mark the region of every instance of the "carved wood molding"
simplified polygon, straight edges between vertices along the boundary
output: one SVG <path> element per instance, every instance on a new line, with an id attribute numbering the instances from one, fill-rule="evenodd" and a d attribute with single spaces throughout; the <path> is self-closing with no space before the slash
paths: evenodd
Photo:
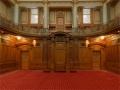
<path id="1" fill-rule="evenodd" d="M 14 45 L 17 47 L 23 46 L 21 45 L 26 45 L 32 47 L 33 45 L 29 43 L 21 43 Z"/>
<path id="2" fill-rule="evenodd" d="M 59 31 L 60 32 L 56 32 L 49 35 L 49 37 L 55 37 L 57 35 L 61 35 L 59 34 L 64 35 L 66 36 L 64 37 L 70 37 L 72 36 L 68 33 Z"/>
<path id="3" fill-rule="evenodd" d="M 94 43 L 92 43 L 87 46 L 89 47 L 93 47 L 91 46 L 97 45 L 101 46 L 105 48 L 106 46 L 107 45 L 102 43 L 96 42 Z"/>

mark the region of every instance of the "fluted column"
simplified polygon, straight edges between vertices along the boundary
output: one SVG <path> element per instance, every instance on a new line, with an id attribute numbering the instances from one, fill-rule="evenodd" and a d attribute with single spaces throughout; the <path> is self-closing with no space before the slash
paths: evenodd
<path id="1" fill-rule="evenodd" d="M 72 2 L 74 3 L 73 6 L 73 28 L 77 28 L 78 24 L 77 26 L 77 6 L 76 2 Z"/>
<path id="2" fill-rule="evenodd" d="M 73 18 L 72 16 L 73 24 L 72 26 L 74 27 L 71 27 L 75 29 L 78 28 L 77 17 L 77 1 L 73 1 Z"/>
<path id="3" fill-rule="evenodd" d="M 107 21 L 107 7 L 106 3 L 103 3 L 103 23 L 105 24 Z"/>
<path id="4" fill-rule="evenodd" d="M 15 4 L 14 15 L 14 21 L 15 23 L 19 23 L 19 5 L 17 4 Z"/>
<path id="5" fill-rule="evenodd" d="M 48 5 L 46 0 L 44 3 L 44 17 L 43 24 L 43 28 L 46 29 L 48 28 Z"/>

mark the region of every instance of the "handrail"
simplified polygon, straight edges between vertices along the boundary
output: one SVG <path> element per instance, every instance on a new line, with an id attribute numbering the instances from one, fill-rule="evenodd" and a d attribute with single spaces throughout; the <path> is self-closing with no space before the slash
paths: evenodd
<path id="1" fill-rule="evenodd" d="M 40 29 L 42 28 L 35 29 L 37 28 L 33 28 L 19 24 L 16 24 L 13 22 L 4 17 L 0 14 L 0 27 L 12 33 L 24 35 L 31 36 L 36 36 L 38 37 L 48 35 L 52 33 L 51 29 L 50 31 L 49 28 L 44 28 Z M 97 26 L 93 26 L 88 28 L 81 28 L 83 27 L 77 28 L 72 28 L 71 32 L 70 30 L 67 32 L 73 35 L 82 36 L 90 36 L 102 34 L 115 30 L 116 28 L 120 28 L 120 14 L 118 14 L 117 17 L 116 17 L 113 19 L 109 21 L 105 24 L 101 24 Z M 59 28 L 55 28 L 55 30 L 59 31 Z M 62 28 L 62 30 L 65 30 L 65 28 Z"/>

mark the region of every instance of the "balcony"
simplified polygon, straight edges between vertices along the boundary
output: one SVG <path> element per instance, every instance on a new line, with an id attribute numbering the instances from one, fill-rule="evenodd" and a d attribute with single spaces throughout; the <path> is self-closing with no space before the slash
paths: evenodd
<path id="1" fill-rule="evenodd" d="M 88 37 L 100 35 L 112 33 L 117 32 L 119 29 L 120 31 L 120 15 L 117 16 L 117 17 L 110 21 L 105 24 L 103 24 L 91 27 L 85 28 L 81 27 L 77 28 L 73 28 L 70 30 L 71 29 L 67 30 L 66 28 L 59 28 L 61 29 L 56 28 L 53 30 L 48 29 L 50 28 L 33 28 L 26 26 L 18 24 L 16 24 L 13 22 L 7 19 L 1 15 L 0 16 L 0 27 L 2 31 L 12 34 L 25 36 L 32 37 L 43 37 L 48 36 L 52 33 L 57 32 L 65 32 L 71 34 L 73 36 L 84 37 Z"/>

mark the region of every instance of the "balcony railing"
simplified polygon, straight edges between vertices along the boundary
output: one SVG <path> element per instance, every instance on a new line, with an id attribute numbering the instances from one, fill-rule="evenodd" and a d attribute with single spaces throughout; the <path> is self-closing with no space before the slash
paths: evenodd
<path id="1" fill-rule="evenodd" d="M 90 36 L 103 34 L 114 31 L 119 28 L 120 28 L 120 14 L 115 18 L 112 20 L 111 20 L 105 24 L 103 24 L 96 26 L 85 28 L 79 27 L 81 28 L 74 28 L 71 30 L 67 30 L 63 28 L 59 29 L 56 28 L 54 31 L 50 30 L 48 29 L 50 28 L 46 28 L 40 29 L 28 27 L 20 24 L 16 24 L 13 22 L 7 19 L 0 14 L 0 28 L 1 28 L 9 32 L 10 33 L 12 33 L 26 36 L 30 36 L 34 37 L 34 36 L 36 37 L 47 36 L 54 32 L 62 31 L 65 32 L 72 34 L 70 35 L 83 36 Z"/>

